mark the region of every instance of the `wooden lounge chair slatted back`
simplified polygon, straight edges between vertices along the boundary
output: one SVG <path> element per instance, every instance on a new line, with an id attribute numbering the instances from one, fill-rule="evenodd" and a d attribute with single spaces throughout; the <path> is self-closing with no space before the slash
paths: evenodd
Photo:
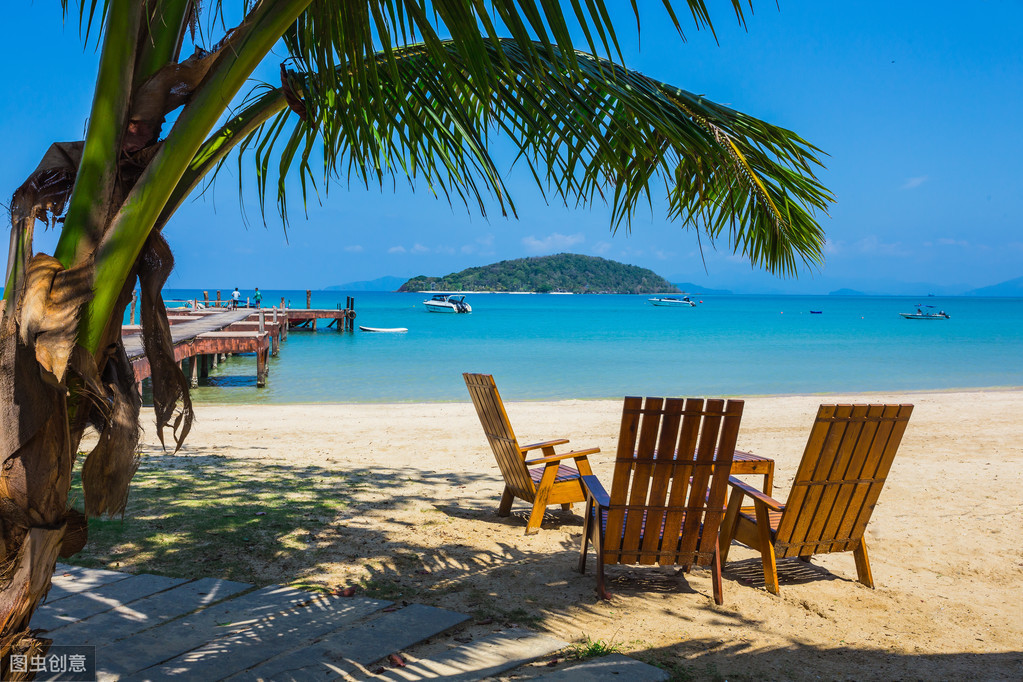
<path id="1" fill-rule="evenodd" d="M 784 504 L 736 479 L 730 481 L 732 491 L 722 529 L 721 560 L 726 561 L 732 538 L 761 552 L 766 589 L 775 594 L 780 593 L 776 558 L 799 557 L 808 562 L 814 554 L 851 551 L 854 557 L 859 582 L 869 587 L 873 585 L 864 533 L 908 424 L 913 408 L 910 404 L 874 405 L 821 405 L 809 436 L 788 500 Z M 749 497 L 754 507 L 743 507 L 743 501 Z"/>
<path id="2" fill-rule="evenodd" d="M 854 550 L 862 537 L 898 449 L 912 411 L 912 405 L 821 405 L 810 435 L 777 531 L 774 549 L 778 558 Z"/>
<path id="3" fill-rule="evenodd" d="M 727 481 L 737 437 L 743 404 L 740 400 L 667 399 L 629 397 L 625 399 L 602 552 L 603 563 L 681 565 L 709 565 L 713 559 L 717 542 L 717 531 L 725 511 Z"/>
<path id="4" fill-rule="evenodd" d="M 515 497 L 533 504 L 533 510 L 527 525 L 526 533 L 530 534 L 538 531 L 546 507 L 550 504 L 561 504 L 564 509 L 569 509 L 572 503 L 585 501 L 585 493 L 580 476 L 593 474 L 586 456 L 600 451 L 596 448 L 556 454 L 555 447 L 569 442 L 563 439 L 521 446 L 517 439 L 492 375 L 464 373 L 463 377 L 482 426 L 505 482 L 505 488 L 498 514 L 507 517 Z M 526 454 L 532 450 L 541 450 L 542 457 L 527 461 Z M 570 459 L 576 468 L 561 463 Z"/>
<path id="5" fill-rule="evenodd" d="M 464 374 L 464 379 L 486 436 L 494 454 L 506 484 L 512 491 L 516 497 L 530 501 L 534 498 L 535 488 L 524 462 L 524 458 L 492 375 L 478 374 Z"/>

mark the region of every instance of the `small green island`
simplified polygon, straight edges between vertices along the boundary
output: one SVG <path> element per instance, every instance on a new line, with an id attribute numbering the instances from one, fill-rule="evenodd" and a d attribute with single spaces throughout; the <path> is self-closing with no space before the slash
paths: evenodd
<path id="1" fill-rule="evenodd" d="M 470 268 L 442 277 L 417 276 L 409 280 L 399 288 L 398 292 L 444 291 L 480 291 L 503 292 L 636 294 L 667 293 L 679 293 L 679 289 L 651 270 L 598 257 L 564 253 L 555 255 L 508 260 L 484 266 Z"/>

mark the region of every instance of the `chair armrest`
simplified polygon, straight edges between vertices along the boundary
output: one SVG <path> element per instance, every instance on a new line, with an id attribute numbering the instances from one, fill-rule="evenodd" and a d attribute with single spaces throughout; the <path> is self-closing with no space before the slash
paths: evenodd
<path id="1" fill-rule="evenodd" d="M 582 484 L 586 490 L 588 500 L 592 499 L 599 507 L 608 507 L 610 503 L 609 497 L 596 475 L 581 476 Z"/>
<path id="2" fill-rule="evenodd" d="M 521 453 L 525 453 L 531 450 L 565 444 L 569 443 L 569 439 L 557 439 L 555 440 L 547 441 L 518 447 Z"/>
<path id="3" fill-rule="evenodd" d="M 779 502 L 773 498 L 747 484 L 740 480 L 730 476 L 728 482 L 730 486 L 737 488 L 744 494 L 749 496 L 763 503 L 770 509 L 776 511 L 784 511 L 784 504 Z"/>
<path id="4" fill-rule="evenodd" d="M 566 459 L 584 458 L 591 454 L 595 454 L 600 452 L 600 448 L 591 448 L 583 450 L 573 451 L 557 455 L 552 455 L 523 462 L 528 466 L 559 461 Z"/>

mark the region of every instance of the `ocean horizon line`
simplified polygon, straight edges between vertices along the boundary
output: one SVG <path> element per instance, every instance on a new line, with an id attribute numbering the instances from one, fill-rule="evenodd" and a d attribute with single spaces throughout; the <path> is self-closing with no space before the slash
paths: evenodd
<path id="1" fill-rule="evenodd" d="M 824 396 L 834 396 L 838 398 L 854 396 L 907 395 L 945 395 L 963 393 L 1007 393 L 1023 391 L 1023 385 L 987 386 L 932 389 L 894 389 L 851 391 L 833 391 L 781 393 L 729 394 L 725 393 L 699 394 L 658 395 L 663 398 L 676 397 L 740 399 L 775 398 L 814 398 Z M 367 405 L 437 405 L 472 404 L 468 392 L 464 398 L 391 400 L 343 400 L 276 402 L 271 404 L 280 407 Z M 537 398 L 503 397 L 504 403 L 540 403 L 595 402 L 623 401 L 625 397 L 632 396 L 646 397 L 647 394 L 632 393 L 627 395 L 598 397 Z M 261 406 L 271 403 L 259 402 L 238 402 L 205 400 L 197 405 L 215 407 Z M 145 404 L 144 408 L 152 408 L 152 404 Z"/>

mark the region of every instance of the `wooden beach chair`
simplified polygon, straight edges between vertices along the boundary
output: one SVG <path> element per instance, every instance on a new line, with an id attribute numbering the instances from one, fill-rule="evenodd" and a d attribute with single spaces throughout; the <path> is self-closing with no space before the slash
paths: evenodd
<path id="1" fill-rule="evenodd" d="M 505 481 L 505 487 L 498 511 L 499 516 L 508 516 L 514 499 L 519 498 L 533 505 L 525 533 L 529 535 L 538 532 L 547 506 L 560 503 L 565 511 L 575 502 L 583 502 L 586 498 L 579 474 L 592 475 L 587 456 L 599 452 L 599 447 L 557 454 L 554 447 L 569 443 L 566 438 L 522 446 L 518 444 L 492 375 L 464 373 L 463 377 L 482 425 Z M 539 449 L 544 456 L 527 461 L 527 453 Z M 574 460 L 575 468 L 560 463 L 566 460 Z"/>
<path id="2" fill-rule="evenodd" d="M 726 489 L 743 408 L 743 400 L 671 399 L 627 397 L 624 402 L 622 420 L 610 496 L 595 476 L 582 476 L 588 495 L 578 571 L 585 573 L 588 541 L 593 540 L 597 563 L 596 573 L 598 597 L 608 598 L 604 580 L 604 564 L 681 565 L 686 571 L 692 565 L 712 565 L 714 602 L 723 603 L 719 555 L 718 532 L 726 507 Z"/>
<path id="3" fill-rule="evenodd" d="M 732 538 L 761 552 L 766 588 L 775 595 L 779 593 L 776 558 L 798 557 L 808 562 L 813 554 L 853 551 L 859 582 L 874 587 L 863 534 L 887 476 L 913 409 L 911 404 L 898 405 L 821 405 L 813 426 L 788 499 L 784 504 L 734 478 L 729 481 L 733 489 L 722 529 L 722 563 L 726 560 Z M 747 495 L 752 501 L 753 507 L 743 507 L 742 502 Z"/>

